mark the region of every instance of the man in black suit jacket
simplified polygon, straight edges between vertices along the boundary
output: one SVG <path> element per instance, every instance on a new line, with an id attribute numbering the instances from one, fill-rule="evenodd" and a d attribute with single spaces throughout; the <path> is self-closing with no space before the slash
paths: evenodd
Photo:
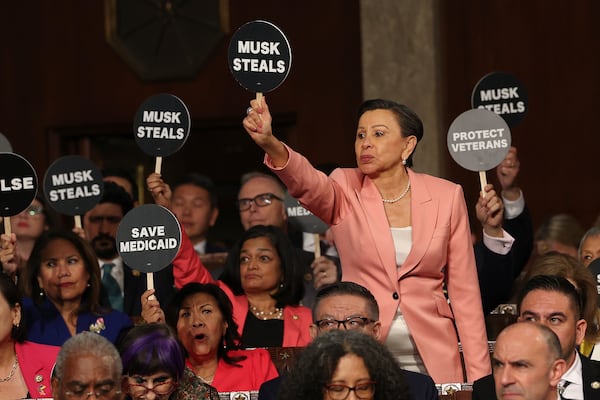
<path id="1" fill-rule="evenodd" d="M 540 275 L 535 277 L 528 281 L 518 296 L 519 321 L 532 321 L 545 325 L 556 333 L 561 345 L 562 355 L 567 364 L 567 370 L 560 385 L 565 387 L 563 393 L 564 399 L 600 399 L 600 362 L 588 359 L 578 353 L 577 347 L 584 338 L 587 324 L 582 315 L 583 304 L 577 291 L 570 282 L 561 277 Z M 491 400 L 496 399 L 493 376 L 489 375 L 474 382 L 472 400 Z M 564 381 L 569 382 L 566 386 Z"/>
<path id="2" fill-rule="evenodd" d="M 379 340 L 381 324 L 379 320 L 379 310 L 377 302 L 369 290 L 353 282 L 338 282 L 323 287 L 317 292 L 313 308 L 313 323 L 311 327 L 311 334 L 313 338 L 322 333 L 335 329 L 352 329 L 359 330 Z M 411 392 L 413 400 L 438 400 L 438 392 L 431 377 L 411 371 L 404 371 L 406 380 Z M 261 384 L 259 395 L 259 400 L 266 400 L 277 399 L 280 386 L 284 377 L 279 377 Z"/>

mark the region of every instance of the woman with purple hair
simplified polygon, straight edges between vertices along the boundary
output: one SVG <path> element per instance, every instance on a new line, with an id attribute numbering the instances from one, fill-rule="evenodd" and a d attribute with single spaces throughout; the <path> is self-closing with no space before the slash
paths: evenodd
<path id="1" fill-rule="evenodd" d="M 193 371 L 185 367 L 185 351 L 170 328 L 163 324 L 149 324 L 134 327 L 122 338 L 118 345 L 122 360 L 124 380 L 123 387 L 128 399 L 165 400 L 209 399 L 214 400 L 220 399 L 216 389 L 200 380 Z"/>

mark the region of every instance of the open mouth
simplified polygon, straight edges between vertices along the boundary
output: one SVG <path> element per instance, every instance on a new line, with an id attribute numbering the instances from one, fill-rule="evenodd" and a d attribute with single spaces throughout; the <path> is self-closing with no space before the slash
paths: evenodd
<path id="1" fill-rule="evenodd" d="M 206 339 L 208 337 L 204 334 L 198 334 L 194 336 L 194 339 L 197 340 L 202 341 Z"/>

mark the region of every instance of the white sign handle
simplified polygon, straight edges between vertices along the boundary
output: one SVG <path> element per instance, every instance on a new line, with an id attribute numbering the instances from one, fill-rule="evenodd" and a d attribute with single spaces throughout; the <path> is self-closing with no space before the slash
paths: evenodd
<path id="1" fill-rule="evenodd" d="M 314 241 L 314 251 L 315 259 L 320 257 L 321 255 L 320 240 L 320 236 L 318 233 L 314 233 L 313 235 Z"/>
<path id="2" fill-rule="evenodd" d="M 154 289 L 154 284 L 153 273 L 151 272 L 147 273 L 146 272 L 147 284 L 147 290 L 151 290 Z M 157 298 L 153 295 L 152 295 L 148 297 L 148 300 L 153 300 Z"/>
<path id="3" fill-rule="evenodd" d="M 158 156 L 156 157 L 155 168 L 155 173 L 159 174 L 161 173 L 162 161 L 162 156 Z"/>
<path id="4" fill-rule="evenodd" d="M 486 195 L 485 194 L 484 189 L 487 184 L 487 182 L 486 171 L 479 171 L 479 175 L 481 188 L 481 193 L 482 197 Z"/>
<path id="5" fill-rule="evenodd" d="M 76 228 L 80 228 L 81 230 L 82 226 L 81 215 L 75 215 L 74 218 L 74 223 Z"/>
<path id="6" fill-rule="evenodd" d="M 10 218 L 11 217 L 7 216 L 3 218 L 4 220 L 4 230 L 6 234 L 11 235 L 11 227 Z"/>

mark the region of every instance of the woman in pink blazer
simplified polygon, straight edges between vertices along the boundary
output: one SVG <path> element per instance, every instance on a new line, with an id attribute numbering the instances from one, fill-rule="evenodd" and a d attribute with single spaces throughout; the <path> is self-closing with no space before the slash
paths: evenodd
<path id="1" fill-rule="evenodd" d="M 383 333 L 387 338 L 387 343 L 405 368 L 428 373 L 438 383 L 472 381 L 491 372 L 483 313 L 466 206 L 461 187 L 451 182 L 411 171 L 412 154 L 423 133 L 420 118 L 407 107 L 388 100 L 370 100 L 361 105 L 355 143 L 355 150 L 358 167 L 337 169 L 328 177 L 316 169 L 303 157 L 278 140 L 272 133 L 270 113 L 266 102 L 252 101 L 243 124 L 249 135 L 266 152 L 265 163 L 283 180 L 291 194 L 313 213 L 329 224 L 341 261 L 344 280 L 354 281 L 371 289 L 380 306 Z M 458 350 L 459 336 L 463 349 L 465 370 Z M 447 289 L 449 305 L 443 290 Z"/>

